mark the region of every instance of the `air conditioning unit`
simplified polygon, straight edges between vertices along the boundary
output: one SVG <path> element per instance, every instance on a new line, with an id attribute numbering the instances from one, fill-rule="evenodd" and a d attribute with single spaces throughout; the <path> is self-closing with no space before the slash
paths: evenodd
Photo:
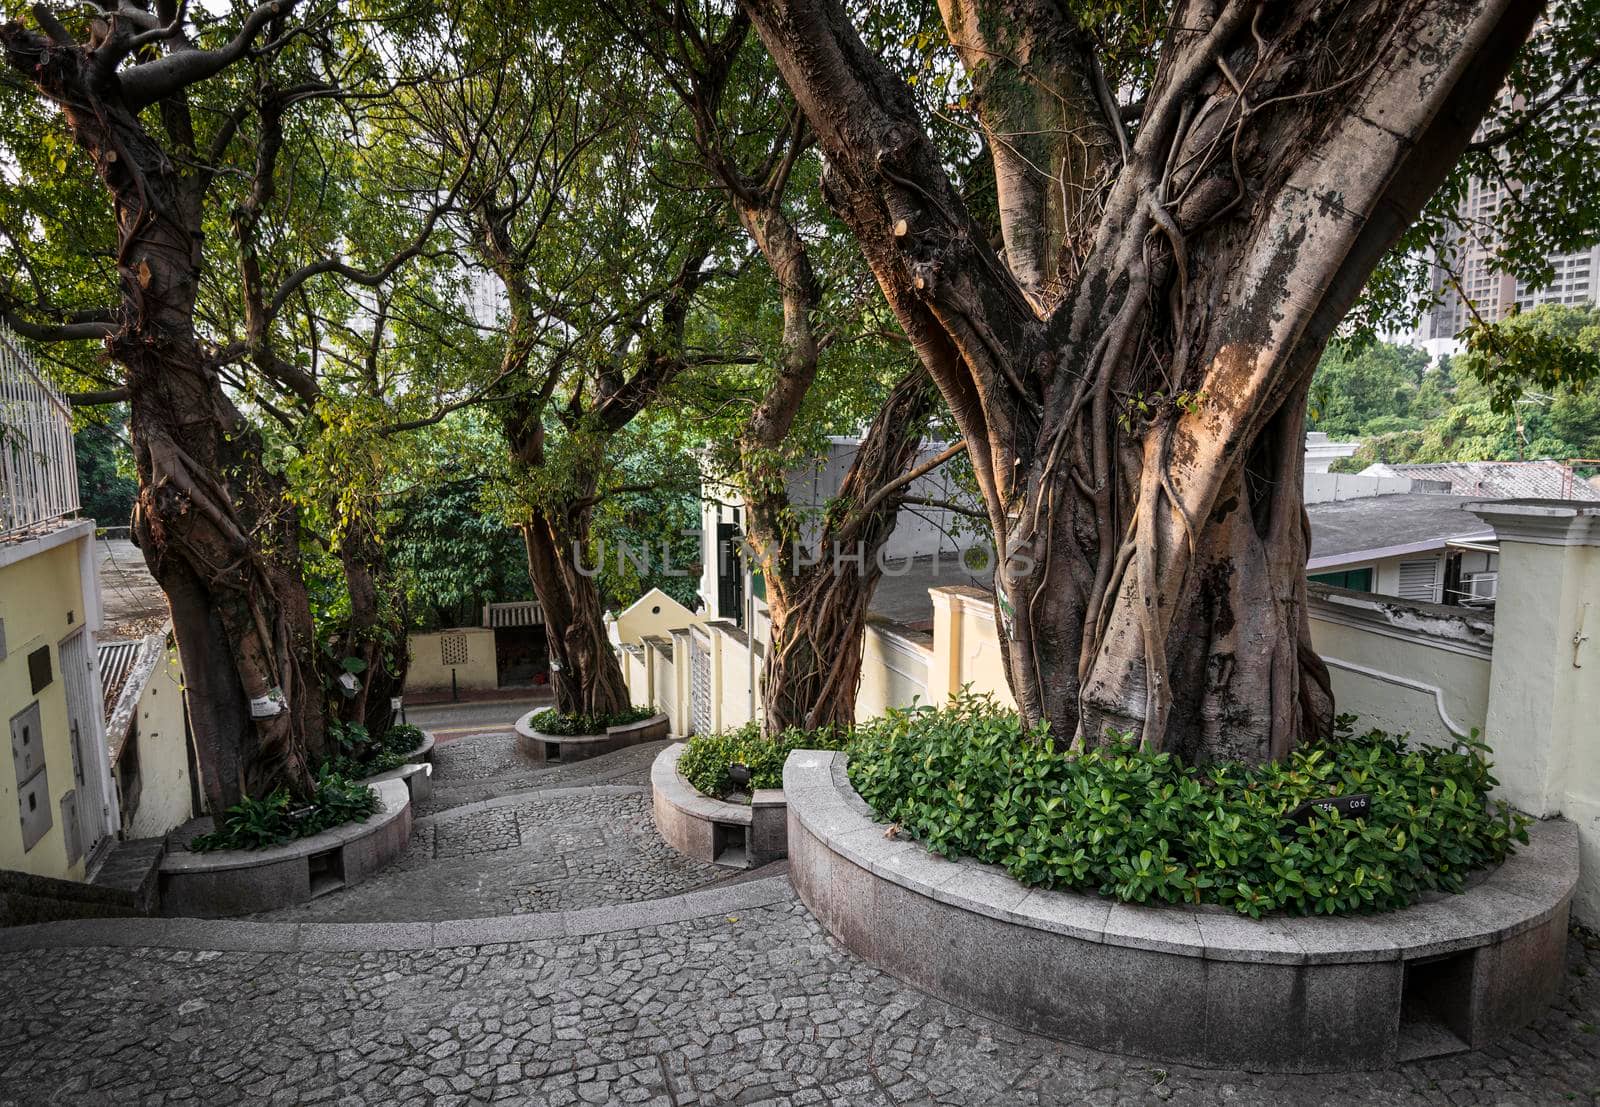
<path id="1" fill-rule="evenodd" d="M 1498 572 L 1484 572 L 1486 573 L 1464 574 L 1461 580 L 1461 593 L 1464 603 L 1494 603 L 1497 597 Z"/>

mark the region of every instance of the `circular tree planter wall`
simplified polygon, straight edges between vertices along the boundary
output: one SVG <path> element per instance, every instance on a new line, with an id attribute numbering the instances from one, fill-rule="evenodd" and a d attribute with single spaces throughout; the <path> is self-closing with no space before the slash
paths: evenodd
<path id="1" fill-rule="evenodd" d="M 537 761 L 559 761 L 566 763 L 588 759 L 641 743 L 666 738 L 669 732 L 668 715 L 659 714 L 636 722 L 608 728 L 604 733 L 587 735 L 551 735 L 538 731 L 531 726 L 532 717 L 539 712 L 530 712 L 515 723 L 518 748 Z"/>
<path id="2" fill-rule="evenodd" d="M 651 774 L 654 820 L 660 835 L 674 849 L 698 860 L 738 868 L 754 868 L 787 857 L 787 818 L 784 792 L 780 789 L 755 789 L 750 805 L 732 803 L 702 795 L 679 772 L 678 763 L 686 744 L 676 743 L 661 751 L 653 762 Z"/>
<path id="3" fill-rule="evenodd" d="M 435 735 L 431 732 L 423 731 L 422 741 L 416 748 L 406 755 L 406 761 L 411 764 L 432 763 L 433 755 L 435 744 Z"/>
<path id="4" fill-rule="evenodd" d="M 1353 917 L 1270 917 L 1256 922 L 1223 908 L 1145 908 L 1091 895 L 1029 889 L 995 866 L 940 859 L 915 842 L 890 838 L 846 780 L 845 754 L 796 750 L 785 765 L 791 881 L 808 907 L 832 934 L 865 959 L 926 992 L 1033 1032 L 1101 1049 L 1176 1062 L 1263 1071 L 1312 1072 L 1387 1066 L 1401 1060 L 1483 1046 L 1542 1013 L 1559 989 L 1563 973 L 1569 901 L 1577 876 L 1577 837 L 1574 825 L 1557 819 L 1532 826 L 1531 843 L 1463 894 L 1438 896 L 1399 912 Z"/>
<path id="5" fill-rule="evenodd" d="M 369 781 L 379 798 L 381 808 L 363 822 L 347 824 L 283 845 L 257 850 L 231 850 L 197 853 L 182 850 L 168 853 L 160 867 L 160 905 L 163 915 L 213 918 L 244 914 L 307 902 L 317 896 L 355 885 L 386 866 L 405 849 L 411 834 L 412 813 L 407 783 L 399 778 Z"/>

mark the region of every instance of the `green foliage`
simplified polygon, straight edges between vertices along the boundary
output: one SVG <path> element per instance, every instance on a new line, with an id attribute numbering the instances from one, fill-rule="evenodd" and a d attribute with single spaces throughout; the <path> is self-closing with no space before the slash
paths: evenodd
<path id="1" fill-rule="evenodd" d="M 1463 368 L 1487 389 L 1490 409 L 1497 415 L 1510 415 L 1529 391 L 1582 394 L 1593 380 L 1600 377 L 1600 307 L 1572 308 L 1550 304 L 1491 324 L 1476 322 L 1467 329 L 1467 351 L 1462 360 Z"/>
<path id="2" fill-rule="evenodd" d="M 549 709 L 534 714 L 528 723 L 533 729 L 544 734 L 554 736 L 572 736 L 602 734 L 609 727 L 626 725 L 644 720 L 658 713 L 653 707 L 634 707 L 622 712 L 607 714 L 568 714 Z"/>
<path id="3" fill-rule="evenodd" d="M 735 763 L 748 766 L 752 774 L 749 788 L 754 789 L 782 788 L 782 770 L 789 753 L 797 749 L 844 749 L 848 736 L 845 732 L 790 729 L 776 736 L 764 736 L 755 722 L 736 730 L 695 736 L 690 739 L 678 763 L 679 772 L 702 794 L 722 798 L 736 790 L 728 770 Z"/>
<path id="4" fill-rule="evenodd" d="M 125 432 L 125 411 L 119 407 L 113 413 L 119 417 L 113 422 L 89 423 L 76 430 L 73 437 L 78 474 L 80 504 L 84 515 L 94 519 L 100 527 L 128 527 L 137 491 L 137 482 L 132 475 L 132 458 L 122 436 Z"/>
<path id="5" fill-rule="evenodd" d="M 1308 413 L 1313 426 L 1340 437 L 1360 435 L 1364 443 L 1354 456 L 1334 465 L 1336 470 L 1358 472 L 1374 462 L 1396 463 L 1600 457 L 1600 391 L 1590 386 L 1600 369 L 1600 309 L 1549 304 L 1470 331 L 1468 351 L 1429 370 L 1414 371 L 1420 354 L 1378 342 L 1359 347 L 1336 344 L 1327 351 L 1314 380 Z"/>
<path id="6" fill-rule="evenodd" d="M 418 627 L 430 629 L 476 623 L 484 602 L 531 596 L 525 549 L 516 532 L 481 506 L 482 481 L 466 480 L 418 491 L 404 498 L 387 544 L 391 564 L 404 583 L 413 620 Z"/>
<path id="7" fill-rule="evenodd" d="M 362 821 L 378 810 L 379 800 L 374 790 L 325 766 L 319 774 L 314 797 L 305 806 L 298 805 L 285 788 L 279 787 L 264 798 L 247 797 L 228 809 L 213 832 L 195 837 L 189 844 L 190 850 L 196 852 L 236 849 L 261 849 L 310 836 L 332 827 Z"/>
<path id="8" fill-rule="evenodd" d="M 371 740 L 362 724 L 346 724 L 334 719 L 330 724 L 330 733 L 341 751 L 330 760 L 329 767 L 336 775 L 358 780 L 395 769 L 407 763 L 408 757 L 423 741 L 423 732 L 417 727 L 405 724 L 393 726 L 379 739 Z"/>
<path id="9" fill-rule="evenodd" d="M 1403 426 L 1379 427 L 1382 422 L 1416 418 L 1429 359 L 1423 351 L 1381 342 L 1333 342 L 1327 349 L 1314 375 L 1308 407 L 1310 428 L 1326 432 L 1336 440 L 1410 428 Z"/>
<path id="10" fill-rule="evenodd" d="M 1461 891 L 1468 872 L 1503 861 L 1516 841 L 1527 842 L 1526 819 L 1487 797 L 1494 784 L 1485 746 L 1475 741 L 1409 747 L 1405 739 L 1376 732 L 1336 740 L 1297 749 L 1284 763 L 1250 768 L 1231 763 L 1189 768 L 1173 757 L 1118 744 L 1074 756 L 1058 749 L 1044 727 L 1030 730 L 988 698 L 964 696 L 945 709 L 896 711 L 858 730 L 850 746 L 850 781 L 874 810 L 937 853 L 999 864 L 1023 884 L 1088 890 L 1129 902 L 1217 903 L 1257 918 L 1268 911 L 1329 914 L 1391 910 L 1406 906 L 1428 890 Z M 1315 813 L 1303 827 L 1286 822 L 1286 813 L 1309 800 L 1355 793 L 1372 795 L 1372 815 L 1349 819 Z"/>

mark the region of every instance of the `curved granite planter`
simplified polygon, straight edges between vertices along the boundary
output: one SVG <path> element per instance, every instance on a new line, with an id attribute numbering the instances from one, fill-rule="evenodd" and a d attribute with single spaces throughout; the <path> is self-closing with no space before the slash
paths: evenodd
<path id="1" fill-rule="evenodd" d="M 678 762 L 687 745 L 680 742 L 665 748 L 653 761 L 651 775 L 654 821 L 661 836 L 670 846 L 697 860 L 739 868 L 755 868 L 787 856 L 787 814 L 782 789 L 757 789 L 749 805 L 727 802 L 702 795 L 678 772 Z"/>
<path id="2" fill-rule="evenodd" d="M 362 782 L 371 785 L 384 781 L 394 780 L 404 783 L 408 791 L 410 802 L 414 806 L 423 802 L 431 797 L 433 764 L 426 762 L 409 762 L 394 769 L 362 778 Z"/>
<path id="3" fill-rule="evenodd" d="M 844 754 L 796 750 L 785 764 L 791 882 L 822 925 L 857 954 L 926 992 L 1023 1029 L 1097 1048 L 1184 1063 L 1265 1071 L 1312 1072 L 1387 1066 L 1399 1060 L 1481 1046 L 1529 1021 L 1548 1006 L 1562 980 L 1569 902 L 1578 872 L 1576 827 L 1560 820 L 1534 824 L 1530 844 L 1462 895 L 1443 895 L 1393 914 L 1340 918 L 1272 917 L 1255 922 L 1222 908 L 1144 908 L 1090 895 L 1029 889 L 995 866 L 937 858 L 918 843 L 890 838 L 846 780 Z"/>
<path id="4" fill-rule="evenodd" d="M 632 723 L 608 728 L 604 734 L 563 736 L 546 734 L 531 728 L 530 721 L 536 712 L 531 712 L 518 720 L 515 726 L 518 748 L 537 761 L 559 760 L 565 763 L 584 760 L 634 745 L 667 737 L 669 732 L 668 715 L 660 714 Z"/>
<path id="5" fill-rule="evenodd" d="M 359 883 L 388 864 L 404 850 L 411 833 L 412 812 L 406 783 L 398 778 L 372 781 L 382 806 L 364 822 L 344 825 L 283 845 L 260 850 L 234 850 L 205 853 L 169 852 L 162 861 L 160 872 L 161 913 L 171 916 L 226 917 L 293 905 Z"/>

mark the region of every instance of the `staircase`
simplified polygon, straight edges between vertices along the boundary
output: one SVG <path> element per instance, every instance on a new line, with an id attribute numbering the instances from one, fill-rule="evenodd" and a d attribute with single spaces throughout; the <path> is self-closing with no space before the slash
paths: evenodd
<path id="1" fill-rule="evenodd" d="M 125 896 L 133 914 L 156 915 L 159 905 L 159 870 L 166 851 L 166 843 L 163 837 L 150 838 L 125 840 L 117 843 L 90 877 L 89 884 L 94 887 Z"/>

